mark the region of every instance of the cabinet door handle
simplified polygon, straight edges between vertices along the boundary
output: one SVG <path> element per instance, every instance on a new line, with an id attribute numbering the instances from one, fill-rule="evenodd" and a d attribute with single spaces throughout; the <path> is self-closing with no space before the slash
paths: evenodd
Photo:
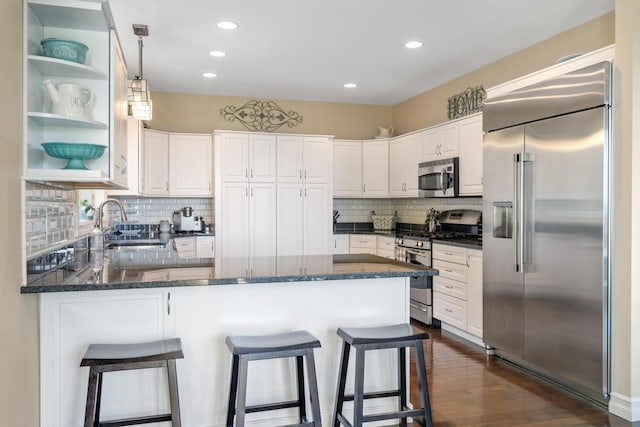
<path id="1" fill-rule="evenodd" d="M 307 177 L 307 170 L 305 170 L 304 173 L 304 179 L 308 178 Z"/>
<path id="2" fill-rule="evenodd" d="M 249 169 L 245 168 L 245 178 L 248 178 L 248 170 Z"/>
<path id="3" fill-rule="evenodd" d="M 248 197 L 248 188 L 246 188 L 245 191 L 245 196 Z"/>
<path id="4" fill-rule="evenodd" d="M 366 192 L 366 184 L 363 184 L 363 192 Z"/>
<path id="5" fill-rule="evenodd" d="M 168 292 L 167 299 L 167 315 L 170 315 L 171 313 L 171 296 L 170 292 Z"/>
<path id="6" fill-rule="evenodd" d="M 303 170 L 299 170 L 299 178 L 302 179 L 303 172 L 301 171 Z"/>
<path id="7" fill-rule="evenodd" d="M 251 167 L 250 173 L 250 177 L 253 178 L 254 174 L 253 170 Z"/>
<path id="8" fill-rule="evenodd" d="M 300 187 L 299 192 L 300 197 L 302 197 L 302 187 L 301 189 Z"/>
<path id="9" fill-rule="evenodd" d="M 251 188 L 251 197 L 255 196 L 254 195 L 254 190 L 255 189 Z"/>
<path id="10" fill-rule="evenodd" d="M 211 181 L 209 181 L 208 186 L 208 191 L 211 192 Z"/>
<path id="11" fill-rule="evenodd" d="M 169 189 L 169 185 L 168 180 L 165 184 L 165 188 L 167 192 Z"/>
<path id="12" fill-rule="evenodd" d="M 305 187 L 304 192 L 304 196 L 307 197 L 307 190 Z"/>

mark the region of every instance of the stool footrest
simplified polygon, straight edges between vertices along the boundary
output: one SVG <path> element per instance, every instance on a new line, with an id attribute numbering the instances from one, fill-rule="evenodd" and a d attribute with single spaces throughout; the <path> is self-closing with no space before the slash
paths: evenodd
<path id="1" fill-rule="evenodd" d="M 290 401 L 266 404 L 247 406 L 245 409 L 245 413 L 253 413 L 251 412 L 269 411 L 297 407 L 299 406 L 299 402 L 297 401 Z"/>
<path id="2" fill-rule="evenodd" d="M 141 417 L 116 420 L 104 421 L 99 423 L 99 427 L 117 427 L 135 425 L 151 423 L 163 422 L 172 420 L 171 414 L 166 414 L 164 415 L 157 415 Z"/>
<path id="3" fill-rule="evenodd" d="M 421 409 L 414 410 L 406 409 L 406 410 L 394 412 L 385 413 L 368 415 L 364 415 L 362 418 L 363 422 L 368 422 L 385 420 L 392 419 L 423 416 L 425 410 Z"/>
<path id="4" fill-rule="evenodd" d="M 388 397 L 396 397 L 400 396 L 400 390 L 392 390 L 394 391 L 373 392 L 363 393 L 363 399 L 385 398 Z M 354 395 L 345 395 L 343 401 L 354 401 Z"/>

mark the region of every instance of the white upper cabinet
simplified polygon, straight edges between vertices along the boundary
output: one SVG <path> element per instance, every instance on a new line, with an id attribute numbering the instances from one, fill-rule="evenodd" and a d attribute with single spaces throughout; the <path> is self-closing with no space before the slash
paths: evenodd
<path id="1" fill-rule="evenodd" d="M 363 181 L 362 172 L 363 156 L 363 141 L 343 140 L 335 140 L 333 146 L 333 197 L 360 197 L 363 192 Z"/>
<path id="2" fill-rule="evenodd" d="M 145 130 L 143 141 L 143 169 L 142 192 L 145 195 L 168 195 L 169 189 L 169 137 L 167 133 L 149 130 Z"/>
<path id="3" fill-rule="evenodd" d="M 64 183 L 86 188 L 125 188 L 127 180 L 126 120 L 127 116 L 126 96 L 127 74 L 107 2 L 98 2 L 45 0 L 31 1 L 24 2 L 24 64 L 25 76 L 23 100 L 24 116 L 24 176 L 28 179 Z M 42 39 L 52 37 L 79 42 L 89 47 L 85 63 L 44 56 L 40 43 Z M 104 152 L 91 154 L 85 149 L 79 149 L 84 153 L 74 156 L 64 153 L 48 155 L 41 144 L 48 142 L 61 142 L 75 145 L 88 143 L 104 147 Z M 79 103 L 69 99 L 80 99 Z"/>
<path id="4" fill-rule="evenodd" d="M 424 131 L 422 145 L 423 152 L 422 161 L 431 161 L 450 158 L 458 156 L 458 143 L 459 139 L 458 132 L 458 124 L 455 122 L 448 123 L 431 128 Z"/>
<path id="5" fill-rule="evenodd" d="M 389 141 L 385 139 L 377 139 L 362 142 L 362 183 L 363 181 L 362 194 L 363 197 L 388 197 L 389 193 Z"/>
<path id="6" fill-rule="evenodd" d="M 303 175 L 303 137 L 295 135 L 277 135 L 277 182 L 301 182 Z"/>
<path id="7" fill-rule="evenodd" d="M 256 135 L 249 135 L 249 162 L 248 166 L 249 172 L 249 181 L 254 182 L 270 182 L 272 183 L 276 181 L 276 135 L 271 135 L 258 134 Z"/>
<path id="8" fill-rule="evenodd" d="M 460 169 L 459 190 L 459 194 L 469 196 L 481 196 L 483 189 L 483 143 L 482 114 L 478 114 L 459 121 L 459 165 Z"/>
<path id="9" fill-rule="evenodd" d="M 421 133 L 414 133 L 392 139 L 389 144 L 389 192 L 391 196 L 398 197 L 418 197 L 418 167 L 419 161 L 422 157 L 422 137 Z"/>
<path id="10" fill-rule="evenodd" d="M 388 197 L 389 193 L 389 141 L 385 139 L 376 139 L 363 141 L 351 140 L 334 140 L 333 166 L 334 170 L 333 177 L 333 197 L 361 197 L 365 198 Z"/>
<path id="11" fill-rule="evenodd" d="M 276 182 L 276 139 L 274 135 L 223 132 L 216 135 L 220 147 L 220 156 L 221 178 L 223 182 Z"/>
<path id="12" fill-rule="evenodd" d="M 150 196 L 173 196 L 184 197 L 188 196 L 209 197 L 213 195 L 213 152 L 211 136 L 207 134 L 169 134 L 164 132 L 149 130 L 145 130 L 143 146 L 143 167 L 142 194 Z"/>
<path id="13" fill-rule="evenodd" d="M 333 159 L 332 150 L 332 139 L 321 136 L 305 136 L 303 139 L 303 181 L 306 183 L 327 183 L 331 182 L 332 176 L 332 163 Z"/>
<path id="14" fill-rule="evenodd" d="M 209 197 L 213 195 L 213 150 L 211 136 L 204 134 L 169 134 L 169 195 Z"/>

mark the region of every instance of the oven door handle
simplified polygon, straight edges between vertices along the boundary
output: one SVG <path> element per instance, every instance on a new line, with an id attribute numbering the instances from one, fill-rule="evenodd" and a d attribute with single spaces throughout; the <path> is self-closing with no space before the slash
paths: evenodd
<path id="1" fill-rule="evenodd" d="M 419 256 L 428 256 L 430 251 L 428 250 L 419 250 L 409 249 L 405 249 L 405 251 L 407 254 L 411 254 Z"/>
<path id="2" fill-rule="evenodd" d="M 415 303 L 411 302 L 410 303 L 410 307 L 426 313 L 428 310 L 427 308 L 423 308 L 425 307 L 421 304 L 419 305 Z"/>

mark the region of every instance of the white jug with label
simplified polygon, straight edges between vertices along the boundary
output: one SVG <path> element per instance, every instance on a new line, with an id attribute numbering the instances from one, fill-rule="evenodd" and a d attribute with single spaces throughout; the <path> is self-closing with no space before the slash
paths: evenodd
<path id="1" fill-rule="evenodd" d="M 50 79 L 46 79 L 43 83 L 47 90 L 52 102 L 52 113 L 68 117 L 79 119 L 90 119 L 89 110 L 94 99 L 94 95 L 90 90 L 81 88 L 78 84 L 65 82 L 54 85 Z"/>

